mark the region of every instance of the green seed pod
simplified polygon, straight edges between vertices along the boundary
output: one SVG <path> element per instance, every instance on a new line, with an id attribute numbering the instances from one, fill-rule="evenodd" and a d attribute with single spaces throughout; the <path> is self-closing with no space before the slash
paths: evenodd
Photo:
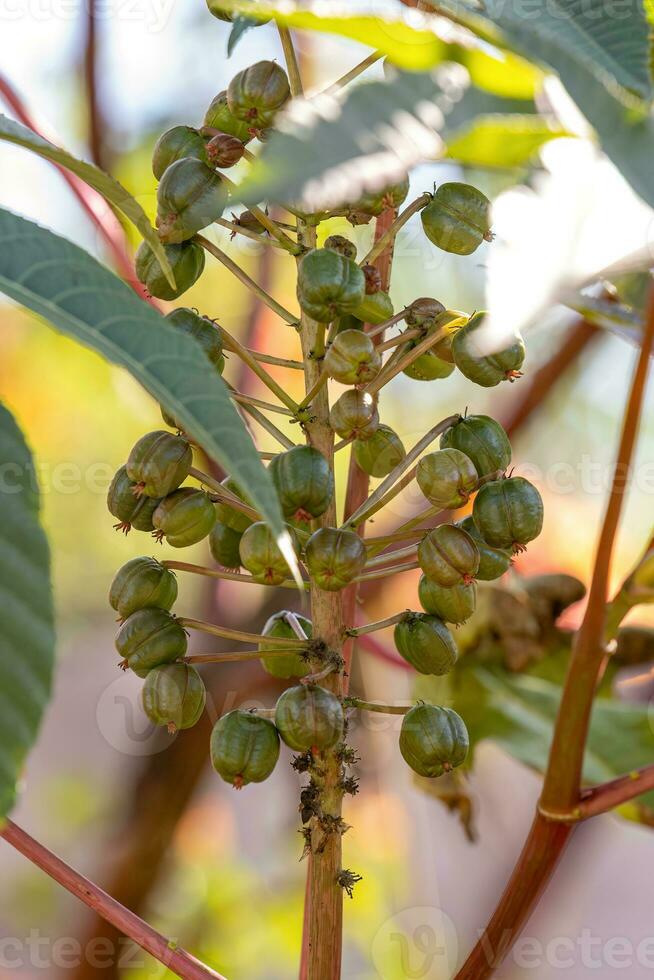
<path id="1" fill-rule="evenodd" d="M 351 314 L 347 314 L 334 321 L 335 327 L 334 335 L 336 335 L 347 330 L 355 330 L 362 331 L 364 328 L 364 322 L 358 318 Z"/>
<path id="2" fill-rule="evenodd" d="M 210 129 L 215 129 L 233 136 L 237 138 L 245 144 L 253 138 L 254 133 L 248 123 L 237 119 L 231 112 L 228 106 L 227 91 L 221 91 L 212 101 L 205 115 L 204 126 Z"/>
<path id="3" fill-rule="evenodd" d="M 240 544 L 242 532 L 237 531 L 217 519 L 209 535 L 209 542 L 212 555 L 218 564 L 227 569 L 238 569 L 240 565 Z"/>
<path id="4" fill-rule="evenodd" d="M 543 503 L 540 493 L 530 482 L 521 477 L 512 477 L 487 483 L 480 490 L 475 499 L 473 507 L 473 520 L 483 538 L 493 547 L 516 551 L 523 551 L 528 542 L 540 535 L 543 522 Z"/>
<path id="5" fill-rule="evenodd" d="M 353 261 L 355 261 L 357 256 L 357 246 L 348 239 L 340 235 L 331 235 L 325 240 L 324 247 L 335 251 Z"/>
<path id="6" fill-rule="evenodd" d="M 153 515 L 153 523 L 157 530 L 156 537 L 160 541 L 165 537 L 167 544 L 177 548 L 188 547 L 204 539 L 213 528 L 216 518 L 215 507 L 209 495 L 204 491 L 188 487 L 184 487 L 171 493 L 161 501 Z"/>
<path id="7" fill-rule="evenodd" d="M 415 328 L 423 328 L 427 330 L 434 327 L 439 316 L 447 311 L 445 306 L 437 300 L 426 297 L 421 297 L 412 303 L 405 317 L 405 321 L 408 327 Z"/>
<path id="8" fill-rule="evenodd" d="M 330 249 L 313 249 L 303 257 L 299 265 L 297 285 L 298 300 L 303 311 L 312 318 L 325 323 L 345 314 L 353 313 L 362 302 L 365 294 L 365 279 L 362 271 L 352 260 Z"/>
<path id="9" fill-rule="evenodd" d="M 363 385 L 374 379 L 378 374 L 381 368 L 381 356 L 372 340 L 361 330 L 346 330 L 337 335 L 328 350 L 324 362 L 325 369 L 331 378 L 347 385 Z"/>
<path id="10" fill-rule="evenodd" d="M 209 166 L 213 168 L 223 169 L 231 167 L 240 161 L 244 154 L 245 146 L 243 142 L 236 137 L 225 133 L 219 133 L 210 139 L 206 146 L 206 156 Z"/>
<path id="11" fill-rule="evenodd" d="M 336 744 L 343 735 L 344 719 L 342 706 L 338 698 L 331 692 L 316 685 L 298 685 L 284 691 L 278 700 L 275 713 L 275 724 L 283 741 L 292 749 L 299 752 L 324 750 Z"/>
<path id="12" fill-rule="evenodd" d="M 267 657 L 262 657 L 261 663 L 265 670 L 274 677 L 286 679 L 293 677 L 304 677 L 311 669 L 309 663 L 297 653 L 290 653 L 286 655 L 278 655 Z M 267 621 L 262 630 L 263 635 L 279 638 L 297 639 L 296 634 L 286 619 L 288 611 L 283 610 L 271 616 Z M 312 622 L 299 614 L 294 614 L 308 639 L 312 636 Z M 266 650 L 266 643 L 259 643 L 259 650 Z"/>
<path id="13" fill-rule="evenodd" d="M 306 545 L 306 562 L 310 575 L 321 590 L 328 591 L 338 591 L 347 585 L 363 571 L 367 556 L 365 547 L 359 536 L 351 531 L 332 528 L 322 528 L 313 533 Z"/>
<path id="14" fill-rule="evenodd" d="M 232 217 L 235 224 L 240 227 L 251 231 L 261 235 L 267 235 L 268 231 L 260 222 L 258 218 L 249 209 L 243 211 L 236 217 L 232 211 Z M 233 232 L 231 238 L 235 233 Z"/>
<path id="15" fill-rule="evenodd" d="M 478 480 L 477 472 L 472 460 L 459 450 L 453 449 L 437 450 L 425 456 L 419 461 L 416 477 L 421 490 L 430 503 L 443 509 L 455 509 L 464 505 L 477 486 Z"/>
<path id="16" fill-rule="evenodd" d="M 367 215 L 378 216 L 385 210 L 398 208 L 407 197 L 409 190 L 409 178 L 405 177 L 396 184 L 388 186 L 380 191 L 366 194 L 353 205 L 352 210 L 362 212 Z"/>
<path id="17" fill-rule="evenodd" d="M 177 329 L 193 338 L 201 347 L 210 362 L 220 374 L 222 374 L 225 362 L 220 331 L 213 321 L 206 317 L 201 316 L 191 309 L 185 308 L 178 308 L 167 315 L 165 319 Z"/>
<path id="18" fill-rule="evenodd" d="M 400 734 L 399 745 L 402 756 L 413 771 L 424 777 L 437 777 L 461 765 L 467 756 L 469 745 L 468 733 L 464 723 L 460 716 L 452 709 L 426 704 L 417 704 L 404 717 Z"/>
<path id="19" fill-rule="evenodd" d="M 434 344 L 434 346 L 413 360 L 403 371 L 406 376 L 419 381 L 429 381 L 447 378 L 454 372 L 455 364 L 449 359 L 451 352 L 451 338 L 446 337 Z M 412 350 L 422 339 L 415 339 L 408 342 L 406 350 Z"/>
<path id="20" fill-rule="evenodd" d="M 328 462 L 321 452 L 310 446 L 296 446 L 291 449 L 276 456 L 271 460 L 268 471 L 273 479 L 285 517 L 299 523 L 307 523 L 313 518 L 321 516 L 327 509 L 333 497 L 334 491 L 334 477 Z"/>
<path id="21" fill-rule="evenodd" d="M 420 673 L 440 676 L 450 672 L 458 657 L 456 645 L 449 630 L 442 620 L 436 616 L 413 612 L 406 615 L 396 626 L 394 632 L 394 643 L 400 655 Z"/>
<path id="22" fill-rule="evenodd" d="M 118 570 L 110 586 L 109 599 L 111 607 L 117 611 L 123 621 L 138 609 L 155 607 L 169 611 L 175 602 L 178 594 L 177 582 L 174 573 L 152 558 L 143 556 L 131 559 Z"/>
<path id="23" fill-rule="evenodd" d="M 174 417 L 168 412 L 164 406 L 160 403 L 159 407 L 160 409 L 161 416 L 165 424 L 174 429 L 179 433 L 183 432 L 182 427 Z"/>
<path id="24" fill-rule="evenodd" d="M 493 387 L 503 381 L 513 381 L 520 376 L 520 372 L 525 356 L 525 349 L 523 339 L 517 336 L 502 350 L 489 354 L 483 353 L 479 343 L 478 334 L 486 314 L 481 311 L 472 316 L 466 325 L 456 332 L 452 342 L 452 351 L 456 366 L 468 379 L 483 387 Z"/>
<path id="25" fill-rule="evenodd" d="M 218 501 L 215 506 L 217 520 L 226 525 L 233 530 L 242 534 L 248 527 L 254 523 L 253 519 L 228 503 L 222 501 Z M 240 499 L 249 504 L 245 494 L 230 476 L 222 481 L 222 486 Z"/>
<path id="26" fill-rule="evenodd" d="M 365 323 L 369 323 L 374 325 L 378 325 L 393 317 L 394 313 L 393 305 L 388 294 L 380 289 L 373 293 L 365 294 L 363 300 L 353 311 L 354 315 Z"/>
<path id="27" fill-rule="evenodd" d="M 189 473 L 192 463 L 192 450 L 187 440 L 181 436 L 171 434 L 163 430 L 156 430 L 145 435 L 139 439 L 132 449 L 127 460 L 126 469 L 128 477 L 138 485 L 137 491 L 149 497 L 163 498 L 179 487 Z"/>
<path id="28" fill-rule="evenodd" d="M 135 269 L 138 280 L 144 285 L 150 295 L 167 301 L 176 299 L 189 289 L 198 279 L 204 270 L 205 256 L 203 248 L 195 242 L 185 242 L 180 244 L 163 246 L 175 279 L 175 289 L 170 285 L 157 258 L 148 243 L 144 241 L 138 248 L 135 259 Z"/>
<path id="29" fill-rule="evenodd" d="M 425 612 L 447 622 L 457 625 L 465 622 L 475 612 L 477 589 L 475 582 L 457 585 L 452 587 L 444 587 L 431 580 L 426 575 L 422 575 L 419 582 L 418 592 L 419 600 Z"/>
<path id="30" fill-rule="evenodd" d="M 236 709 L 221 717 L 213 728 L 210 744 L 210 751 L 212 766 L 224 781 L 239 789 L 248 784 L 262 782 L 270 776 L 278 760 L 280 748 L 279 735 L 273 723 L 251 712 Z"/>
<path id="31" fill-rule="evenodd" d="M 132 528 L 143 531 L 151 531 L 155 529 L 152 520 L 153 514 L 159 502 L 159 498 L 152 498 L 138 494 L 138 484 L 129 478 L 126 466 L 122 466 L 116 473 L 109 488 L 107 498 L 107 504 L 109 512 L 120 521 L 113 526 L 127 534 Z"/>
<path id="32" fill-rule="evenodd" d="M 343 439 L 352 439 L 365 440 L 371 438 L 379 428 L 379 417 L 375 400 L 368 392 L 356 389 L 346 390 L 336 401 L 329 412 L 329 420 L 331 428 Z"/>
<path id="33" fill-rule="evenodd" d="M 291 573 L 287 563 L 277 545 L 273 534 L 268 525 L 262 522 L 257 522 L 250 525 L 243 533 L 239 548 L 241 563 L 252 575 L 255 579 L 263 584 L 272 585 L 279 585 L 290 577 Z M 297 538 L 293 529 L 287 526 L 296 551 L 298 550 Z"/>
<path id="34" fill-rule="evenodd" d="M 208 164 L 205 140 L 196 129 L 186 126 L 175 126 L 162 134 L 155 145 L 153 153 L 152 166 L 154 176 L 159 180 L 170 165 L 178 160 L 185 158 L 193 158 Z"/>
<path id="35" fill-rule="evenodd" d="M 406 456 L 406 451 L 402 442 L 397 434 L 388 426 L 380 423 L 377 429 L 371 437 L 365 440 L 355 440 L 353 447 L 354 456 L 358 465 L 364 472 L 373 477 L 378 478 L 387 476 Z"/>
<path id="36" fill-rule="evenodd" d="M 426 235 L 431 242 L 443 250 L 460 255 L 468 255 L 475 251 L 484 240 L 491 240 L 490 225 L 490 201 L 479 191 L 470 185 L 457 182 L 451 182 L 440 185 L 431 202 L 421 212 L 422 225 Z"/>
<path id="37" fill-rule="evenodd" d="M 460 416 L 458 422 L 441 435 L 440 444 L 441 449 L 455 448 L 466 454 L 472 461 L 480 478 L 499 471 L 506 471 L 511 461 L 511 446 L 506 433 L 500 423 L 485 415 L 473 415 L 465 417 Z"/>
<path id="38" fill-rule="evenodd" d="M 146 677 L 142 693 L 142 702 L 145 713 L 154 724 L 167 726 L 169 733 L 173 734 L 177 731 L 194 727 L 202 714 L 206 701 L 206 690 L 200 675 L 193 666 L 182 663 L 172 663 L 159 666 L 150 671 Z"/>
<path id="39" fill-rule="evenodd" d="M 476 542 L 461 528 L 451 524 L 441 524 L 426 534 L 418 548 L 418 559 L 421 569 L 428 578 L 440 585 L 448 588 L 459 584 L 468 585 L 473 581 L 479 566 L 480 557 Z"/>
<path id="40" fill-rule="evenodd" d="M 157 214 L 156 223 L 160 239 L 166 243 L 179 243 L 187 240 L 221 216 L 227 203 L 228 193 L 221 176 L 200 161 L 192 158 L 184 158 L 170 165 L 161 179 L 157 192 Z"/>
<path id="41" fill-rule="evenodd" d="M 290 89 L 287 76 L 283 69 L 273 61 L 261 61 L 240 72 L 230 81 L 227 91 L 227 99 L 230 112 L 238 119 L 247 123 L 254 129 L 265 129 L 271 126 L 277 113 L 290 98 Z"/>
<path id="42" fill-rule="evenodd" d="M 130 668 L 140 677 L 145 677 L 153 668 L 179 659 L 185 656 L 187 647 L 187 637 L 185 631 L 177 621 L 168 611 L 157 608 L 136 609 L 122 624 L 115 641 L 116 648 L 123 659 L 121 666 Z"/>
<path id="43" fill-rule="evenodd" d="M 492 581 L 504 574 L 511 567 L 511 552 L 504 550 L 493 548 L 483 539 L 471 515 L 458 522 L 458 526 L 468 533 L 477 545 L 480 556 L 480 564 L 475 578 L 482 581 Z"/>

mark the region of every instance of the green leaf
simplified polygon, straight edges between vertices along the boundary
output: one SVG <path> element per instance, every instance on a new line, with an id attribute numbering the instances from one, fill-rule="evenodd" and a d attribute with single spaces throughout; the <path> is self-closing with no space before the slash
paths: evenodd
<path id="1" fill-rule="evenodd" d="M 53 606 L 50 581 L 50 563 L 48 543 L 39 519 L 39 496 L 31 454 L 11 414 L 0 403 L 0 467 L 3 485 L 0 494 L 0 615 L 3 621 L 0 636 L 0 669 L 2 676 L 0 687 L 0 821 L 6 816 L 14 803 L 16 786 L 26 755 L 36 738 L 43 712 L 50 696 L 55 643 Z"/>
<path id="2" fill-rule="evenodd" d="M 278 537 L 287 536 L 275 488 L 243 423 L 232 404 L 225 384 L 193 339 L 173 328 L 158 312 L 137 297 L 129 287 L 76 245 L 10 212 L 0 209 L 0 291 L 50 321 L 54 326 L 126 369 L 178 420 L 193 439 L 234 477 Z"/>
<path id="3" fill-rule="evenodd" d="M 164 249 L 156 232 L 150 223 L 145 212 L 139 204 L 119 182 L 92 164 L 79 160 L 63 149 L 51 143 L 20 123 L 0 114 L 0 139 L 26 148 L 74 173 L 86 183 L 100 194 L 134 224 L 155 253 L 171 285 L 175 287 L 175 280 Z"/>
<path id="4" fill-rule="evenodd" d="M 512 110 L 517 103 L 524 112 L 525 102 L 505 100 L 470 86 L 468 74 L 456 65 L 454 74 L 446 66 L 430 74 L 399 73 L 397 77 L 384 81 L 365 82 L 352 89 L 343 104 L 330 100 L 328 106 L 319 100 L 315 105 L 304 104 L 299 118 L 287 117 L 284 131 L 274 131 L 238 193 L 249 204 L 265 199 L 301 199 L 311 211 L 334 207 L 343 203 L 343 187 L 349 188 L 351 200 L 365 190 L 376 189 L 397 179 L 417 160 L 436 158 L 444 153 L 443 140 L 478 114 Z"/>
<path id="5" fill-rule="evenodd" d="M 473 667 L 460 670 L 450 690 L 453 698 L 452 705 L 464 719 L 469 732 L 472 750 L 470 758 L 472 764 L 475 745 L 484 739 L 492 740 L 517 759 L 542 773 L 546 766 L 554 723 L 561 693 L 560 685 L 526 674 L 512 674 L 505 670 Z M 650 763 L 654 749 L 654 737 L 647 707 L 628 704 L 606 697 L 597 698 L 594 706 L 584 765 L 584 781 L 590 784 L 600 783 Z"/>
<path id="6" fill-rule="evenodd" d="M 447 141 L 447 156 L 469 166 L 511 168 L 528 164 L 538 150 L 549 140 L 570 135 L 563 128 L 555 126 L 541 115 L 509 115 L 479 116 L 469 125 L 453 134 Z"/>
<path id="7" fill-rule="evenodd" d="M 252 28 L 259 26 L 259 21 L 246 16 L 239 15 L 234 18 L 227 44 L 227 54 L 230 58 L 237 45 L 245 33 Z"/>

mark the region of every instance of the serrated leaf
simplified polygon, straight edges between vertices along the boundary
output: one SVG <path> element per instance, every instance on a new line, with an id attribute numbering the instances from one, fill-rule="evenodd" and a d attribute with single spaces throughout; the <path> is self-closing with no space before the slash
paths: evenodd
<path id="1" fill-rule="evenodd" d="M 274 132 L 253 166 L 249 177 L 237 192 L 247 204 L 255 203 L 265 198 L 300 200 L 310 210 L 326 209 L 356 200 L 363 191 L 375 190 L 401 178 L 408 168 L 420 160 L 437 158 L 445 153 L 444 139 L 480 112 L 490 113 L 525 105 L 501 99 L 470 86 L 468 72 L 456 65 L 449 65 L 428 74 L 403 73 L 388 81 L 364 82 L 353 89 L 343 103 L 326 97 L 292 106 L 282 130 Z"/>
<path id="2" fill-rule="evenodd" d="M 529 163 L 539 149 L 550 140 L 571 135 L 566 130 L 551 123 L 541 115 L 515 115 L 478 116 L 470 125 L 453 134 L 447 141 L 447 156 L 466 165 L 493 168 L 519 167 Z"/>
<path id="3" fill-rule="evenodd" d="M 0 114 L 0 139 L 26 148 L 74 173 L 100 194 L 134 224 L 155 253 L 171 285 L 175 286 L 174 276 L 161 241 L 142 207 L 119 182 L 94 165 L 78 159 L 63 149 L 49 142 L 27 127 L 18 122 Z"/>
<path id="4" fill-rule="evenodd" d="M 472 764 L 475 745 L 484 739 L 491 739 L 517 759 L 542 773 L 546 767 L 554 722 L 561 694 L 559 685 L 534 676 L 511 674 L 507 671 L 473 667 L 460 671 L 450 690 L 453 698 L 451 706 L 463 717 L 469 732 L 472 750 L 470 758 Z M 584 781 L 590 784 L 599 783 L 650 763 L 654 749 L 654 737 L 647 707 L 623 703 L 608 697 L 597 698 L 594 706 L 584 765 Z"/>
<path id="5" fill-rule="evenodd" d="M 245 427 L 230 400 L 227 387 L 192 338 L 174 329 L 158 312 L 136 296 L 129 287 L 79 247 L 29 221 L 0 208 L 0 291 L 37 313 L 65 333 L 103 355 L 107 360 L 126 368 L 182 425 L 187 433 L 245 489 L 253 506 L 260 512 L 278 538 L 286 533 L 278 498 L 272 482 Z"/>
<path id="6" fill-rule="evenodd" d="M 0 615 L 3 621 L 0 636 L 0 669 L 2 676 L 0 687 L 0 822 L 7 815 L 15 800 L 15 788 L 27 753 L 35 740 L 44 710 L 50 696 L 55 644 L 53 607 L 50 580 L 50 561 L 48 543 L 39 519 L 39 495 L 31 454 L 17 425 L 8 410 L 0 403 L 0 469 L 3 475 L 3 487 L 0 496 Z"/>

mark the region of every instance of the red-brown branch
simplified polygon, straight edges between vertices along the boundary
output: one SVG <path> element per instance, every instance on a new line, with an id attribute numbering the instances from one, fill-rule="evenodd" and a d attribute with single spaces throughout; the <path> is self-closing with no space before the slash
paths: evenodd
<path id="1" fill-rule="evenodd" d="M 164 937 L 133 913 L 118 903 L 105 892 L 66 864 L 59 858 L 17 826 L 11 821 L 7 821 L 0 833 L 2 837 L 29 860 L 115 927 L 183 980 L 226 980 L 223 976 L 201 963 L 189 953 Z"/>
<path id="2" fill-rule="evenodd" d="M 124 231 L 120 223 L 103 197 L 70 171 L 58 164 L 53 164 L 59 171 L 83 209 L 93 223 L 112 256 L 117 272 L 132 288 L 138 295 L 157 307 L 156 301 L 146 295 L 145 291 L 136 278 Z M 45 139 L 51 141 L 51 137 L 37 125 L 25 106 L 21 98 L 9 81 L 0 74 L 0 94 L 20 122 Z"/>

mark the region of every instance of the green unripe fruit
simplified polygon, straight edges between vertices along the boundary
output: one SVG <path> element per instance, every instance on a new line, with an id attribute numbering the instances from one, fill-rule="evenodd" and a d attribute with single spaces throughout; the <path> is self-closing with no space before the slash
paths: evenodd
<path id="1" fill-rule="evenodd" d="M 336 335 L 347 330 L 355 330 L 362 331 L 364 328 L 364 322 L 351 314 L 347 314 L 334 321 L 335 326 L 334 335 Z"/>
<path id="2" fill-rule="evenodd" d="M 353 313 L 362 302 L 365 294 L 365 277 L 360 268 L 350 259 L 333 250 L 324 248 L 311 250 L 302 259 L 299 265 L 297 284 L 297 297 L 303 311 L 313 319 L 325 323 L 345 314 Z"/>
<path id="3" fill-rule="evenodd" d="M 138 609 L 155 607 L 170 611 L 178 595 L 177 581 L 174 573 L 152 558 L 143 556 L 131 559 L 118 570 L 110 586 L 109 599 L 111 607 L 117 611 L 123 621 Z"/>
<path id="4" fill-rule="evenodd" d="M 208 164 L 213 168 L 223 169 L 228 168 L 233 166 L 241 160 L 245 151 L 245 146 L 243 142 L 236 137 L 230 135 L 225 133 L 218 133 L 209 140 L 206 147 L 206 156 Z"/>
<path id="5" fill-rule="evenodd" d="M 338 698 L 331 692 L 316 685 L 299 685 L 288 689 L 281 695 L 276 705 L 275 724 L 283 741 L 292 749 L 298 752 L 325 750 L 336 744 L 343 735 L 344 719 L 342 706 Z"/>
<path id="6" fill-rule="evenodd" d="M 154 724 L 166 726 L 171 734 L 194 726 L 202 714 L 206 701 L 206 690 L 200 675 L 193 666 L 181 663 L 170 663 L 155 668 L 148 673 L 142 692 L 142 702 L 145 713 Z"/>
<path id="7" fill-rule="evenodd" d="M 487 483 L 480 490 L 475 499 L 473 507 L 473 520 L 483 538 L 493 547 L 522 552 L 528 542 L 537 537 L 542 529 L 544 512 L 542 499 L 538 490 L 528 481 L 521 477 L 512 477 Z"/>
<path id="8" fill-rule="evenodd" d="M 426 704 L 417 704 L 404 716 L 399 741 L 400 752 L 410 768 L 419 775 L 430 778 L 437 777 L 459 766 L 464 762 L 468 752 L 469 742 L 467 730 L 461 717 L 452 709 Z"/>
<path id="9" fill-rule="evenodd" d="M 490 202 L 480 191 L 470 185 L 458 182 L 451 182 L 440 185 L 431 202 L 421 212 L 422 225 L 426 235 L 433 244 L 446 251 L 460 255 L 468 255 L 475 251 L 484 240 L 491 240 L 490 225 Z"/>
<path id="10" fill-rule="evenodd" d="M 151 531 L 155 529 L 152 520 L 153 514 L 159 502 L 159 498 L 152 498 L 139 494 L 137 483 L 129 478 L 126 466 L 122 466 L 116 473 L 109 488 L 107 498 L 107 504 L 109 511 L 120 522 L 113 526 L 118 530 L 122 530 L 126 535 L 132 528 L 143 531 Z"/>
<path id="11" fill-rule="evenodd" d="M 215 506 L 217 520 L 221 522 L 233 530 L 242 534 L 250 525 L 254 523 L 253 519 L 246 514 L 232 506 L 227 502 L 219 500 Z M 222 481 L 222 485 L 233 494 L 246 503 L 249 503 L 244 493 L 232 478 L 228 477 Z"/>
<path id="12" fill-rule="evenodd" d="M 228 106 L 227 91 L 223 91 L 214 97 L 205 115 L 204 126 L 234 136 L 245 144 L 253 138 L 253 132 L 248 124 L 236 118 L 231 112 Z"/>
<path id="13" fill-rule="evenodd" d="M 162 404 L 159 405 L 161 416 L 165 424 L 174 429 L 179 433 L 182 431 L 182 428 L 175 418 L 172 416 Z"/>
<path id="14" fill-rule="evenodd" d="M 452 340 L 452 351 L 456 366 L 468 379 L 483 387 L 493 387 L 503 381 L 513 381 L 520 376 L 520 372 L 525 356 L 525 349 L 523 339 L 517 336 L 503 349 L 490 354 L 485 353 L 479 341 L 479 333 L 486 315 L 483 311 L 473 315 L 465 326 L 458 331 Z"/>
<path id="15" fill-rule="evenodd" d="M 221 717 L 213 728 L 210 744 L 210 751 L 212 766 L 224 781 L 239 789 L 248 784 L 261 782 L 270 776 L 278 760 L 280 748 L 279 736 L 276 728 L 271 722 L 251 712 L 236 709 Z"/>
<path id="16" fill-rule="evenodd" d="M 443 621 L 436 616 L 411 612 L 396 625 L 394 632 L 394 643 L 400 655 L 420 673 L 440 676 L 449 672 L 455 664 L 458 655 L 456 645 L 449 630 Z"/>
<path id="17" fill-rule="evenodd" d="M 340 235 L 330 235 L 325 241 L 324 248 L 331 249 L 337 252 L 355 262 L 357 255 L 357 246 L 348 239 Z"/>
<path id="18" fill-rule="evenodd" d="M 276 543 L 274 535 L 268 526 L 262 522 L 257 522 L 250 525 L 243 533 L 239 548 L 241 563 L 252 575 L 259 582 L 269 585 L 279 585 L 290 577 L 291 573 L 287 563 Z M 297 551 L 297 538 L 292 528 L 287 527 L 292 539 L 295 550 Z"/>
<path id="19" fill-rule="evenodd" d="M 374 379 L 378 374 L 381 368 L 381 356 L 372 340 L 362 330 L 346 330 L 338 333 L 328 350 L 323 363 L 330 377 L 345 385 L 363 385 Z"/>
<path id="20" fill-rule="evenodd" d="M 201 161 L 206 164 L 208 162 L 205 141 L 198 131 L 188 126 L 175 126 L 162 134 L 155 145 L 152 160 L 152 168 L 155 177 L 159 180 L 170 165 L 180 159 L 191 157 Z"/>
<path id="21" fill-rule="evenodd" d="M 217 563 L 227 569 L 238 569 L 240 565 L 240 544 L 242 533 L 217 520 L 210 533 L 209 542 L 212 555 Z"/>
<path id="22" fill-rule="evenodd" d="M 405 321 L 408 327 L 413 328 L 423 328 L 427 330 L 434 327 L 440 315 L 446 312 L 445 306 L 437 300 L 427 297 L 422 297 L 415 300 L 411 305 L 405 317 Z"/>
<path id="23" fill-rule="evenodd" d="M 352 439 L 365 440 L 371 438 L 379 428 L 379 417 L 375 400 L 368 392 L 353 389 L 345 392 L 334 403 L 329 414 L 330 427 L 343 439 Z"/>
<path id="24" fill-rule="evenodd" d="M 234 21 L 234 14 L 220 8 L 219 1 L 213 0 L 207 0 L 207 5 L 210 13 L 219 20 L 230 23 Z M 261 18 L 253 18 L 250 20 L 255 20 L 255 22 L 252 26 L 260 25 L 268 22 L 270 19 L 269 17 Z"/>
<path id="25" fill-rule="evenodd" d="M 457 625 L 465 622 L 475 610 L 477 589 L 475 583 L 456 585 L 452 587 L 443 587 L 422 574 L 419 582 L 418 593 L 419 600 L 425 612 L 447 622 Z"/>
<path id="26" fill-rule="evenodd" d="M 455 449 L 437 450 L 425 456 L 419 462 L 416 475 L 417 481 L 422 492 L 433 505 L 445 509 L 456 509 L 466 503 L 472 492 L 476 489 L 478 481 L 477 471 L 472 461 L 463 453 Z"/>
<path id="27" fill-rule="evenodd" d="M 461 416 L 456 424 L 441 435 L 440 444 L 442 449 L 453 448 L 465 453 L 472 461 L 480 478 L 499 471 L 504 473 L 511 461 L 511 445 L 504 429 L 498 422 L 486 415 L 473 415 L 465 417 Z"/>
<path id="28" fill-rule="evenodd" d="M 157 192 L 157 213 L 156 224 L 161 240 L 166 243 L 179 243 L 187 240 L 221 216 L 227 203 L 228 193 L 221 176 L 200 161 L 189 157 L 176 161 L 167 168 L 159 184 Z"/>
<path id="29" fill-rule="evenodd" d="M 332 528 L 320 528 L 310 537 L 306 545 L 306 564 L 312 578 L 320 589 L 327 591 L 338 591 L 347 585 L 362 572 L 366 562 L 367 555 L 365 547 L 359 536 L 351 531 Z"/>
<path id="30" fill-rule="evenodd" d="M 193 338 L 200 346 L 208 359 L 218 372 L 222 374 L 225 362 L 220 331 L 214 323 L 206 317 L 201 316 L 191 309 L 185 308 L 179 308 L 168 314 L 165 319 L 177 329 Z"/>
<path id="31" fill-rule="evenodd" d="M 447 378 L 454 372 L 455 366 L 449 358 L 451 350 L 451 338 L 444 338 L 440 341 L 436 342 L 434 346 L 413 360 L 403 371 L 406 376 L 419 381 L 429 381 Z M 409 342 L 406 349 L 411 351 L 421 340 L 417 339 Z"/>
<path id="32" fill-rule="evenodd" d="M 429 532 L 422 540 L 418 548 L 418 559 L 421 569 L 427 577 L 441 586 L 450 587 L 461 584 L 467 585 L 474 580 L 480 561 L 479 551 L 474 540 L 461 528 L 450 524 L 441 524 Z"/>
<path id="33" fill-rule="evenodd" d="M 155 536 L 161 541 L 164 536 L 167 544 L 177 548 L 188 547 L 199 542 L 207 536 L 213 528 L 216 518 L 215 506 L 206 491 L 186 487 L 177 490 L 165 497 L 158 506 L 153 515 L 153 522 L 157 532 Z"/>
<path id="34" fill-rule="evenodd" d="M 334 477 L 328 462 L 321 452 L 310 446 L 297 446 L 276 456 L 271 460 L 268 471 L 272 478 L 280 500 L 284 516 L 297 522 L 306 523 L 324 513 L 331 502 L 334 492 Z"/>
<path id="35" fill-rule="evenodd" d="M 477 545 L 480 556 L 480 562 L 476 576 L 477 580 L 490 581 L 495 580 L 505 573 L 511 567 L 511 552 L 491 547 L 483 539 L 471 515 L 458 522 L 458 526 L 468 533 Z"/>
<path id="36" fill-rule="evenodd" d="M 135 269 L 138 280 L 144 285 L 150 295 L 167 301 L 176 299 L 189 289 L 197 280 L 204 270 L 205 256 L 203 248 L 195 242 L 186 242 L 174 245 L 165 245 L 164 249 L 175 279 L 175 289 L 170 285 L 157 258 L 148 243 L 144 241 L 138 248 L 135 259 Z"/>
<path id="37" fill-rule="evenodd" d="M 362 212 L 367 215 L 378 216 L 386 209 L 397 209 L 407 197 L 409 190 L 409 178 L 405 177 L 396 184 L 388 186 L 377 192 L 367 193 L 353 205 L 352 210 Z"/>
<path id="38" fill-rule="evenodd" d="M 354 315 L 365 323 L 369 323 L 374 325 L 378 325 L 385 322 L 394 315 L 393 305 L 388 294 L 380 289 L 373 293 L 365 294 L 363 300 L 353 311 Z"/>
<path id="39" fill-rule="evenodd" d="M 277 655 L 266 657 L 262 657 L 261 662 L 267 673 L 278 678 L 304 677 L 310 670 L 310 664 L 298 654 L 290 653 L 286 655 Z M 286 619 L 287 611 L 283 610 L 271 616 L 267 621 L 262 630 L 263 635 L 279 638 L 286 638 L 296 640 L 298 637 Z M 294 614 L 308 639 L 312 636 L 312 622 L 299 614 Z M 259 643 L 259 650 L 266 650 L 266 643 Z"/>
<path id="40" fill-rule="evenodd" d="M 181 436 L 172 434 L 162 430 L 156 430 L 145 435 L 139 439 L 132 449 L 127 460 L 126 469 L 128 477 L 138 485 L 137 491 L 149 497 L 163 498 L 179 487 L 188 474 L 192 464 L 192 450 L 187 440 Z"/>
<path id="41" fill-rule="evenodd" d="M 406 456 L 406 451 L 402 442 L 397 434 L 388 426 L 380 423 L 377 429 L 371 437 L 365 440 L 355 440 L 353 447 L 354 456 L 358 465 L 364 472 L 373 477 L 378 478 L 387 476 Z"/>
<path id="42" fill-rule="evenodd" d="M 186 654 L 187 638 L 185 631 L 173 616 L 166 610 L 155 608 L 136 609 L 122 624 L 115 641 L 116 648 L 123 659 L 121 666 L 130 668 L 140 677 L 144 677 L 155 667 L 180 659 Z"/>
<path id="43" fill-rule="evenodd" d="M 227 99 L 230 112 L 238 119 L 246 123 L 255 130 L 265 129 L 271 126 L 277 113 L 290 98 L 290 89 L 287 75 L 279 65 L 271 61 L 261 61 L 240 72 L 230 81 L 227 91 Z"/>

